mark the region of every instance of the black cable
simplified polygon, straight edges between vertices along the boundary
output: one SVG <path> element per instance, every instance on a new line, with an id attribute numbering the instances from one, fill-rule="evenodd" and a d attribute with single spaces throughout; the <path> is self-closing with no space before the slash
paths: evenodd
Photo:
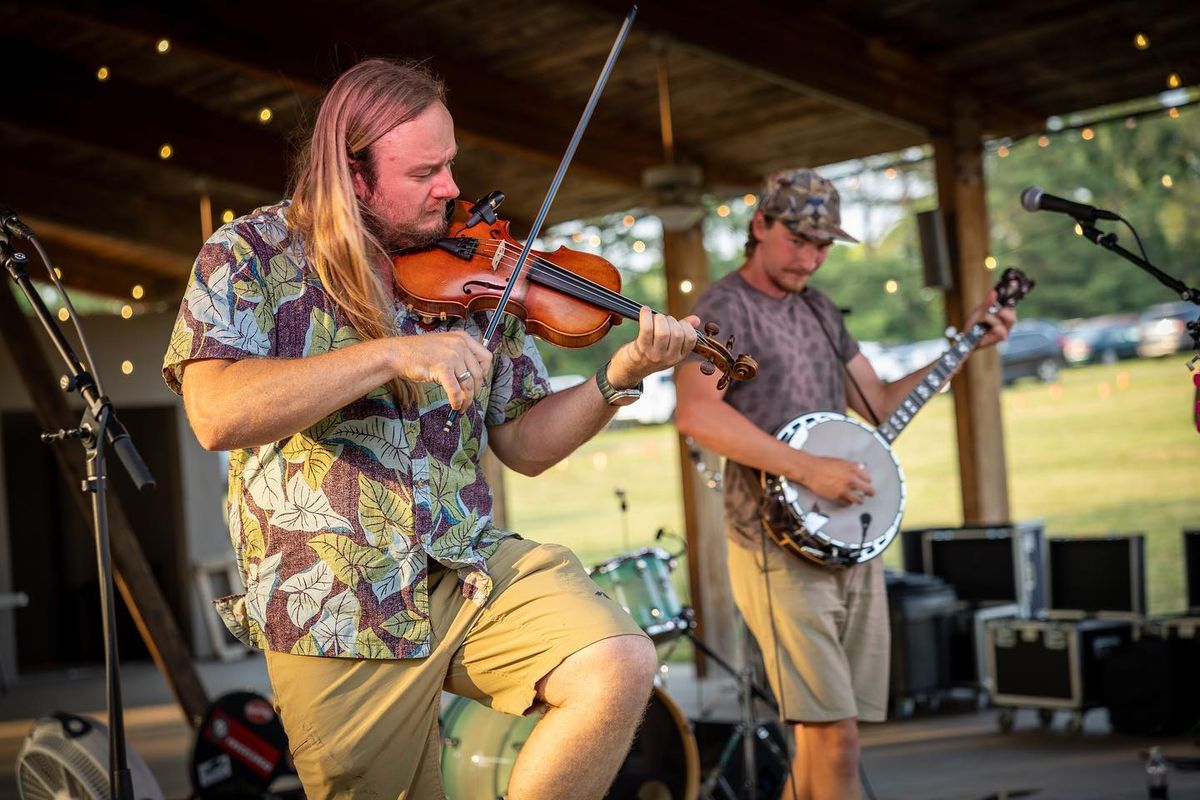
<path id="1" fill-rule="evenodd" d="M 1117 215 L 1119 220 L 1130 230 L 1133 235 L 1141 253 L 1143 260 L 1149 262 L 1149 258 L 1138 233 L 1134 227 L 1123 217 Z"/>
<path id="2" fill-rule="evenodd" d="M 872 424 L 879 428 L 881 421 L 879 416 L 875 411 L 854 376 L 850 371 L 840 349 L 834 341 L 832 336 L 826 327 L 824 319 L 820 313 L 809 298 L 807 290 L 800 295 L 816 319 L 819 326 L 833 350 L 843 369 L 845 375 L 854 387 L 870 416 Z"/>

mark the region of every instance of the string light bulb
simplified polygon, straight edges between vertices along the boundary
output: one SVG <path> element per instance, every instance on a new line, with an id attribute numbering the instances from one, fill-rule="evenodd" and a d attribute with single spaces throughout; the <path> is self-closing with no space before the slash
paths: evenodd
<path id="1" fill-rule="evenodd" d="M 1038 137 L 1037 142 L 1039 146 L 1044 148 L 1049 146 L 1050 140 L 1048 136 L 1043 134 Z"/>
<path id="2" fill-rule="evenodd" d="M 680 282 L 679 286 L 680 290 L 684 295 L 689 294 L 693 291 L 694 285 L 692 281 L 688 279 L 685 279 Z"/>
<path id="3" fill-rule="evenodd" d="M 888 167 L 885 171 L 885 177 L 889 180 L 893 180 L 897 178 L 898 174 L 898 170 L 893 167 Z"/>
<path id="4" fill-rule="evenodd" d="M 1173 177 L 1169 174 L 1162 174 L 1161 181 L 1162 185 L 1166 188 L 1171 188 L 1173 185 Z"/>
<path id="5" fill-rule="evenodd" d="M 1095 135 L 1093 129 L 1089 127 L 1086 127 L 1081 130 L 1081 138 L 1086 141 L 1091 141 Z"/>
<path id="6" fill-rule="evenodd" d="M 160 54 L 166 55 L 171 49 L 170 40 L 164 37 L 158 40 L 156 44 L 156 51 Z"/>
<path id="7" fill-rule="evenodd" d="M 625 227 L 628 228 L 632 227 L 635 223 L 635 219 L 632 214 L 628 214 L 623 217 L 622 221 Z"/>
<path id="8" fill-rule="evenodd" d="M 730 207 L 726 204 L 722 204 L 715 210 L 718 216 L 723 218 L 729 216 L 731 212 Z"/>
<path id="9" fill-rule="evenodd" d="M 898 283 L 893 279 L 891 279 L 886 282 L 885 286 L 885 290 L 890 294 L 895 294 L 898 290 Z"/>
<path id="10" fill-rule="evenodd" d="M 1178 119 L 1179 115 L 1179 111 L 1177 107 L 1171 107 L 1168 112 L 1168 116 L 1173 120 Z"/>
<path id="11" fill-rule="evenodd" d="M 1178 73 L 1172 71 L 1167 78 L 1167 84 L 1168 88 L 1173 89 L 1179 88 L 1182 82 Z"/>
<path id="12" fill-rule="evenodd" d="M 632 248 L 635 252 L 640 253 L 644 252 L 646 249 L 646 245 L 644 241 L 640 240 L 637 240 L 633 243 Z"/>
<path id="13" fill-rule="evenodd" d="M 1079 236 L 1083 236 L 1084 232 L 1081 223 L 1076 223 L 1074 227 L 1074 232 Z"/>
<path id="14" fill-rule="evenodd" d="M 1005 158 L 1011 153 L 1008 147 L 1001 145 L 997 150 L 997 156 L 1001 158 Z"/>
<path id="15" fill-rule="evenodd" d="M 985 266 L 988 270 L 994 270 L 997 266 L 998 263 L 995 257 L 990 255 L 985 258 L 984 262 Z"/>
<path id="16" fill-rule="evenodd" d="M 221 219 L 223 223 L 227 224 L 233 221 L 235 217 L 235 212 L 231 209 L 225 209 L 221 215 Z"/>
<path id="17" fill-rule="evenodd" d="M 1138 32 L 1134 38 L 1134 46 L 1139 50 L 1146 50 L 1150 45 L 1150 41 L 1144 33 Z"/>
<path id="18" fill-rule="evenodd" d="M 262 107 L 258 113 L 258 119 L 260 123 L 267 124 L 273 119 L 273 110 L 269 107 Z"/>
<path id="19" fill-rule="evenodd" d="M 174 155 L 173 147 L 168 142 L 159 147 L 158 156 L 163 160 L 169 160 Z"/>
<path id="20" fill-rule="evenodd" d="M 128 304 L 124 304 L 120 310 L 120 314 L 123 319 L 130 319 L 133 315 L 133 311 L 132 306 Z"/>
<path id="21" fill-rule="evenodd" d="M 132 361 L 128 360 L 124 360 L 121 364 L 121 370 L 123 374 L 128 375 L 132 374 L 134 367 Z"/>
<path id="22" fill-rule="evenodd" d="M 748 207 L 752 207 L 756 204 L 757 200 L 756 196 L 752 193 L 748 193 L 744 195 L 742 200 L 744 205 Z"/>
<path id="23" fill-rule="evenodd" d="M 145 293 L 143 286 L 139 284 L 133 286 L 131 291 L 131 295 L 133 299 L 138 300 L 142 299 Z"/>
<path id="24" fill-rule="evenodd" d="M 102 65 L 97 69 L 96 76 L 97 80 L 102 82 L 107 80 L 110 76 L 110 71 L 108 67 Z"/>
<path id="25" fill-rule="evenodd" d="M 59 309 L 57 316 L 59 320 L 65 322 L 69 319 L 69 314 L 68 310 L 64 307 Z"/>

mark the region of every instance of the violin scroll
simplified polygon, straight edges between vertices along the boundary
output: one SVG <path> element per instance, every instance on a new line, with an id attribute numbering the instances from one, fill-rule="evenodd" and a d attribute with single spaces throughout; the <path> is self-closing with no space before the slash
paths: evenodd
<path id="1" fill-rule="evenodd" d="M 711 339 L 720 330 L 715 323 L 709 322 L 704 327 L 705 333 L 698 336 L 693 350 L 705 359 L 700 368 L 702 373 L 707 376 L 715 374 L 719 370 L 722 376 L 716 385 L 719 390 L 725 389 L 731 380 L 748 381 L 756 376 L 758 369 L 757 361 L 751 356 L 743 353 L 734 358 L 732 352 L 736 337 L 730 336 L 724 346 Z"/>

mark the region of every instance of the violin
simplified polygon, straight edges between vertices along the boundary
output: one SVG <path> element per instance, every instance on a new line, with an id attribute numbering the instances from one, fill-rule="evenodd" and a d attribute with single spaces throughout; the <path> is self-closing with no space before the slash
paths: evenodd
<path id="1" fill-rule="evenodd" d="M 523 245 L 511 237 L 509 222 L 494 214 L 504 195 L 495 191 L 473 205 L 461 200 L 449 208 L 452 223 L 446 236 L 427 249 L 402 253 L 393 257 L 393 272 L 398 294 L 410 311 L 427 320 L 462 318 L 471 313 L 497 308 L 508 286 Z M 528 332 L 552 344 L 568 348 L 583 347 L 600 340 L 611 328 L 625 319 L 638 320 L 641 304 L 620 295 L 621 275 L 613 264 L 597 255 L 561 247 L 551 252 L 532 250 L 502 311 L 522 319 Z M 723 346 L 712 338 L 719 333 L 717 324 L 709 322 L 699 334 L 693 350 L 705 359 L 700 369 L 706 375 L 722 372 L 717 388 L 724 389 L 730 380 L 747 381 L 757 374 L 757 361 L 747 354 L 732 355 L 733 336 Z"/>

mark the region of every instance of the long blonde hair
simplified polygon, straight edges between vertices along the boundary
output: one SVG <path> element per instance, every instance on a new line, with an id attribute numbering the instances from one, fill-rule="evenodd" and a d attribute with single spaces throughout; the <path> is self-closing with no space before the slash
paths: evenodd
<path id="1" fill-rule="evenodd" d="M 369 58 L 348 69 L 336 81 L 322 101 L 312 133 L 297 163 L 288 223 L 304 237 L 306 257 L 314 267 L 326 291 L 364 341 L 396 335 L 388 293 L 377 268 L 378 258 L 387 256 L 385 248 L 365 223 L 366 212 L 355 194 L 351 161 L 358 159 L 370 184 L 375 178 L 369 147 L 397 125 L 413 120 L 434 102 L 445 102 L 445 89 L 440 80 L 418 63 Z M 411 382 L 396 378 L 389 382 L 400 403 L 415 403 L 418 391 Z"/>

